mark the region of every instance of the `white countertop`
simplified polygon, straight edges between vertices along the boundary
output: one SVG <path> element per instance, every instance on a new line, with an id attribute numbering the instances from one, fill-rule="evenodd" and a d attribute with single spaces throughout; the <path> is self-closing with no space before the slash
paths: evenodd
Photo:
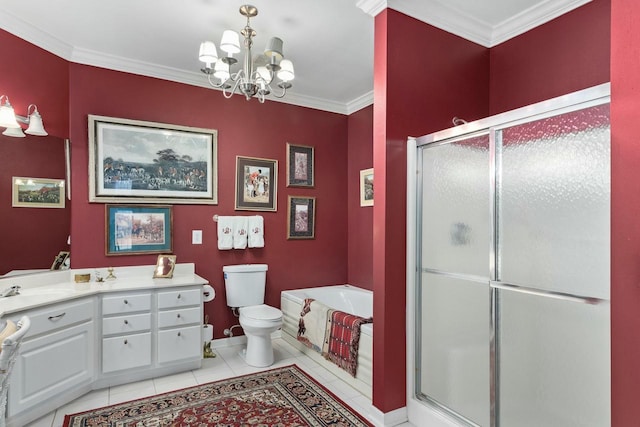
<path id="1" fill-rule="evenodd" d="M 22 275 L 5 276 L 0 278 L 0 292 L 14 285 L 21 286 L 20 295 L 0 298 L 0 316 L 51 304 L 102 293 L 138 290 L 154 288 L 206 285 L 209 281 L 195 274 L 195 265 L 191 263 L 176 264 L 172 278 L 153 278 L 155 265 L 128 267 L 114 267 L 115 278 L 101 282 L 96 282 L 96 270 L 100 273 L 101 277 L 106 279 L 108 273 L 106 268 L 75 269 Z M 91 281 L 86 283 L 75 283 L 74 278 L 75 274 L 91 274 Z"/>

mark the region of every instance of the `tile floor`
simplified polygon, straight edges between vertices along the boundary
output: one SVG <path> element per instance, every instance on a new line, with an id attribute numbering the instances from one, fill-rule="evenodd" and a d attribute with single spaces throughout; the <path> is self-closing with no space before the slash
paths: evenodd
<path id="1" fill-rule="evenodd" d="M 93 391 L 73 401 L 53 412 L 31 423 L 27 427 L 62 427 L 64 415 L 78 412 L 140 398 L 169 391 L 263 370 L 264 369 L 247 366 L 238 354 L 243 345 L 217 346 L 214 340 L 213 350 L 217 357 L 210 359 L 204 359 L 201 369 L 186 372 Z M 327 370 L 279 337 L 273 340 L 275 361 L 274 365 L 266 369 L 294 364 L 300 367 L 350 406 L 366 417 L 371 407 L 371 401 L 356 390 L 335 376 Z M 411 425 L 407 423 L 402 425 L 406 427 Z"/>

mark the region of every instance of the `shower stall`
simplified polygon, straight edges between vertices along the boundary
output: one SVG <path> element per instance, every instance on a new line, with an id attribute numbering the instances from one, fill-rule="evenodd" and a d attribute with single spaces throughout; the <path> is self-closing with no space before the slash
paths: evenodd
<path id="1" fill-rule="evenodd" d="M 610 426 L 610 161 L 609 88 L 606 84 L 408 141 L 408 309 L 409 313 L 408 360 L 408 418 L 417 425 L 504 427 L 521 426 Z"/>

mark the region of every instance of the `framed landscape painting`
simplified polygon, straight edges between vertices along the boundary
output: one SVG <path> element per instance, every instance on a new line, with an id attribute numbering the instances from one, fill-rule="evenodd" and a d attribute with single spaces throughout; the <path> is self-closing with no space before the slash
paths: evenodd
<path id="1" fill-rule="evenodd" d="M 181 204 L 217 204 L 217 130 L 90 115 L 89 120 L 89 201 L 107 203 L 158 203 Z"/>
<path id="2" fill-rule="evenodd" d="M 235 210 L 246 210 L 277 211 L 277 168 L 278 164 L 277 160 L 236 156 L 236 163 Z"/>
<path id="3" fill-rule="evenodd" d="M 23 177 L 12 177 L 12 207 L 19 207 L 46 208 L 65 208 L 65 179 L 59 179 L 35 178 Z"/>
<path id="4" fill-rule="evenodd" d="M 106 205 L 105 211 L 106 237 L 106 255 L 120 255 L 162 253 L 172 253 L 172 206 L 166 206 L 110 205 Z"/>
<path id="5" fill-rule="evenodd" d="M 287 143 L 287 187 L 314 187 L 314 147 L 295 145 Z"/>

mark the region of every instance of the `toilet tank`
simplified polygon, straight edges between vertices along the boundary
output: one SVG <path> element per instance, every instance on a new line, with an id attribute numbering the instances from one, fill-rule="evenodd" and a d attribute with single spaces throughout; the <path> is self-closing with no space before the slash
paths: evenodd
<path id="1" fill-rule="evenodd" d="M 264 300 L 266 279 L 266 273 L 269 267 L 265 264 L 244 264 L 242 265 L 235 265 L 223 266 L 225 285 L 227 306 L 232 307 L 241 307 L 264 304 Z"/>

